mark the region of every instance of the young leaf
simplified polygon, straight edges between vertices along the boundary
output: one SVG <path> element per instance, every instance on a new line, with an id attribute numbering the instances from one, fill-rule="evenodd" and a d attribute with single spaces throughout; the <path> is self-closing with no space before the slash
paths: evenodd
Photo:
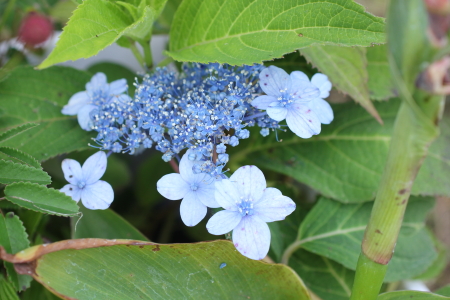
<path id="1" fill-rule="evenodd" d="M 31 155 L 40 161 L 64 153 L 87 148 L 92 134 L 81 129 L 75 117 L 62 115 L 61 110 L 63 106 L 67 104 L 71 96 L 76 93 L 85 90 L 85 84 L 89 81 L 91 76 L 85 72 L 65 67 L 58 67 L 41 71 L 37 71 L 30 67 L 18 67 L 11 74 L 8 79 L 0 83 L 0 103 L 5 115 L 0 119 L 0 131 L 10 130 L 3 134 L 10 139 L 2 142 L 1 146 L 8 146 L 22 151 Z M 28 130 L 22 134 L 12 136 L 13 131 L 19 132 L 19 128 L 26 128 L 31 127 L 30 122 L 40 123 L 40 126 Z"/>
<path id="2" fill-rule="evenodd" d="M 16 292 L 16 291 L 11 283 L 5 280 L 5 278 L 0 273 L 0 299 L 5 300 L 19 300 L 19 298 Z"/>
<path id="3" fill-rule="evenodd" d="M 237 252 L 230 241 L 218 241 L 187 244 L 153 244 L 148 242 L 121 240 L 82 239 L 65 241 L 31 248 L 13 257 L 2 257 L 3 259 L 12 260 L 16 263 L 22 263 L 23 269 L 32 272 L 35 279 L 61 297 L 77 299 L 97 299 L 101 300 L 120 299 L 237 299 L 287 299 L 310 300 L 309 294 L 300 278 L 293 270 L 283 264 L 270 264 L 245 258 Z"/>
<path id="4" fill-rule="evenodd" d="M 323 300 L 348 300 L 351 294 L 355 272 L 323 256 L 319 256 L 307 251 L 300 249 L 293 254 L 289 261 L 289 266 L 293 268 L 302 279 L 307 287 Z"/>
<path id="5" fill-rule="evenodd" d="M 51 183 L 51 179 L 49 175 L 45 172 L 43 170 L 32 167 L 18 163 L 15 163 L 11 161 L 0 160 L 0 183 L 6 184 L 10 184 L 16 182 L 29 182 L 41 184 L 46 185 Z"/>
<path id="6" fill-rule="evenodd" d="M 380 294 L 377 298 L 377 300 L 412 300 L 410 299 L 417 300 L 441 300 L 450 299 L 450 297 L 447 297 L 439 295 L 426 292 L 412 291 L 393 291 L 395 292 L 391 292 Z"/>
<path id="7" fill-rule="evenodd" d="M 29 243 L 28 236 L 22 223 L 20 219 L 11 212 L 4 216 L 0 213 L 0 245 L 2 245 L 9 254 L 14 254 L 29 247 Z M 17 291 L 25 290 L 29 285 L 32 279 L 30 276 L 17 274 L 12 263 L 4 262 L 6 270 L 7 269 L 9 282 L 11 282 Z M 1 300 L 5 298 L 0 297 Z"/>
<path id="8" fill-rule="evenodd" d="M 24 163 L 30 166 L 35 168 L 42 169 L 41 165 L 35 158 L 28 154 L 16 149 L 9 147 L 0 147 L 0 152 L 13 159 L 15 159 L 22 163 Z"/>
<path id="9" fill-rule="evenodd" d="M 77 219 L 72 224 L 77 226 L 72 226 L 72 238 L 76 239 L 85 238 L 121 239 L 128 239 L 148 241 L 146 237 L 119 215 L 110 209 L 104 210 L 90 210 L 80 206 L 80 211 L 84 216 L 76 223 Z"/>
<path id="10" fill-rule="evenodd" d="M 383 123 L 378 113 L 369 97 L 367 64 L 366 55 L 366 49 L 359 47 L 321 46 L 313 46 L 308 48 L 299 50 L 307 59 L 323 73 L 327 75 L 335 87 L 341 91 L 351 96 L 355 101 L 363 106 L 378 122 Z"/>
<path id="11" fill-rule="evenodd" d="M 40 124 L 34 123 L 25 123 L 25 124 L 12 128 L 0 134 L 0 143 L 4 142 L 13 137 L 24 132 L 25 131 L 31 128 L 38 126 Z M 3 110 L 2 113 L 3 114 L 4 114 Z"/>
<path id="12" fill-rule="evenodd" d="M 387 56 L 387 49 L 386 45 L 376 45 L 378 46 L 368 47 L 367 50 L 367 71 L 369 76 L 368 85 L 370 96 L 371 99 L 378 100 L 385 100 L 389 98 L 395 97 L 397 93 L 393 79 L 391 75 L 390 70 L 389 64 Z"/>
<path id="13" fill-rule="evenodd" d="M 285 134 L 279 134 L 283 142 L 277 142 L 274 136 L 262 138 L 258 132 L 253 132 L 250 139 L 242 141 L 240 147 L 233 155 L 234 163 L 242 165 L 247 164 L 252 164 L 290 176 L 312 187 L 325 196 L 347 203 L 368 201 L 374 198 L 377 190 L 390 142 L 393 125 L 400 101 L 392 99 L 388 102 L 375 103 L 376 108 L 384 122 L 383 127 L 379 124 L 360 107 L 352 103 L 333 105 L 335 120 L 329 125 L 323 125 L 321 134 L 308 139 L 301 139 L 289 132 Z M 450 173 L 450 118 L 444 118 L 440 125 L 441 134 L 429 149 L 429 154 L 421 168 L 412 189 L 412 195 L 450 195 L 450 186 L 447 181 Z"/>
<path id="14" fill-rule="evenodd" d="M 322 197 L 302 223 L 298 232 L 297 242 L 302 248 L 334 260 L 353 270 L 355 269 L 360 251 L 362 238 L 371 212 L 372 203 L 354 204 L 343 204 Z M 412 197 L 408 205 L 403 224 L 393 258 L 389 264 L 388 270 L 384 281 L 389 282 L 412 278 L 424 272 L 437 258 L 437 254 L 428 231 L 424 227 L 424 218 L 433 205 L 432 199 Z M 416 246 L 411 247 L 412 243 Z"/>
<path id="15" fill-rule="evenodd" d="M 39 69 L 43 69 L 60 62 L 90 57 L 97 54 L 101 50 L 112 44 L 122 36 L 127 35 L 137 40 L 146 39 L 151 32 L 152 25 L 154 20 L 159 14 L 164 6 L 166 0 L 152 1 L 151 5 L 146 5 L 147 1 L 141 1 L 141 5 L 133 9 L 132 5 L 124 2 L 118 4 L 114 2 L 105 0 L 85 0 L 74 12 L 68 23 L 64 28 L 55 48 L 50 54 L 47 59 L 38 66 Z M 128 9 L 128 13 L 123 10 L 119 5 L 124 5 Z M 133 15 L 136 17 L 139 15 L 139 19 L 133 19 Z M 130 14 L 130 10 L 134 13 Z"/>
<path id="16" fill-rule="evenodd" d="M 78 206 L 76 202 L 72 200 L 72 198 L 57 190 L 45 187 L 37 184 L 25 183 L 14 183 L 6 187 L 5 190 L 6 199 L 22 207 L 39 212 L 49 214 L 68 217 L 69 216 L 75 216 L 79 215 L 78 210 Z"/>
<path id="17" fill-rule="evenodd" d="M 170 35 L 170 56 L 179 61 L 212 62 L 228 63 L 233 65 L 252 64 L 280 57 L 284 54 L 315 44 L 332 44 L 346 46 L 369 46 L 373 43 L 385 43 L 384 20 L 365 12 L 363 7 L 350 0 L 335 0 L 331 1 L 317 0 L 291 0 L 283 1 L 282 6 L 278 1 L 266 0 L 227 0 L 223 1 L 207 0 L 185 0 L 181 4 L 174 17 Z"/>

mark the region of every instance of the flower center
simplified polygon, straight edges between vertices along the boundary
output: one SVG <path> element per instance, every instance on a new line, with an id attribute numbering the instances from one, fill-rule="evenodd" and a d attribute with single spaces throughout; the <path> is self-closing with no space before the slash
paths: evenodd
<path id="1" fill-rule="evenodd" d="M 194 183 L 190 185 L 191 190 L 194 191 L 198 190 L 198 184 Z"/>
<path id="2" fill-rule="evenodd" d="M 87 184 L 83 181 L 79 181 L 77 185 L 79 189 L 83 189 L 86 185 Z"/>
<path id="3" fill-rule="evenodd" d="M 241 197 L 239 201 L 236 201 L 236 204 L 240 213 L 242 217 L 249 215 L 250 216 L 254 214 L 253 203 L 253 199 L 250 198 L 244 199 L 244 197 Z"/>

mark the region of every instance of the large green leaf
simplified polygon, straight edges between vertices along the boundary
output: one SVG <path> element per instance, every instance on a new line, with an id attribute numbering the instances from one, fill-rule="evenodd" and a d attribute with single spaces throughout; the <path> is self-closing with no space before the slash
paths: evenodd
<path id="1" fill-rule="evenodd" d="M 6 187 L 5 190 L 6 199 L 13 203 L 28 209 L 43 213 L 61 216 L 75 216 L 79 215 L 78 206 L 72 198 L 57 190 L 45 187 L 37 184 L 27 183 L 14 183 Z"/>
<path id="2" fill-rule="evenodd" d="M 78 239 L 81 238 L 92 238 L 115 239 L 128 239 L 148 241 L 146 237 L 119 215 L 110 209 L 104 210 L 91 210 L 87 209 L 82 206 L 80 210 L 82 217 L 79 221 L 75 219 L 73 220 L 74 225 L 72 229 L 72 238 Z"/>
<path id="3" fill-rule="evenodd" d="M 0 160 L 0 183 L 7 184 L 18 182 L 29 182 L 41 184 L 46 185 L 51 183 L 50 177 L 47 173 L 40 169 L 38 169 L 25 165 L 19 163 L 15 163 L 11 161 Z"/>
<path id="4" fill-rule="evenodd" d="M 0 299 L 5 300 L 19 300 L 19 298 L 14 288 L 10 282 L 6 281 L 4 277 L 0 273 Z"/>
<path id="5" fill-rule="evenodd" d="M 450 299 L 449 297 L 447 297 L 435 294 L 425 292 L 413 291 L 394 291 L 396 292 L 392 292 L 381 294 L 377 297 L 377 300 L 439 300 Z"/>
<path id="6" fill-rule="evenodd" d="M 61 62 L 90 57 L 97 54 L 101 50 L 112 44 L 123 35 L 127 35 L 137 40 L 146 39 L 151 32 L 153 21 L 159 14 L 164 6 L 166 0 L 162 0 L 150 1 L 152 5 L 146 5 L 147 1 L 141 1 L 141 5 L 137 7 L 125 2 L 115 2 L 104 0 L 85 0 L 74 12 L 63 32 L 54 49 L 45 61 L 37 67 L 42 69 Z M 120 5 L 123 5 L 128 11 L 124 10 Z"/>
<path id="7" fill-rule="evenodd" d="M 370 96 L 371 99 L 380 100 L 385 100 L 389 98 L 394 97 L 397 93 L 393 79 L 391 75 L 390 70 L 387 54 L 387 49 L 386 45 L 380 45 L 376 46 L 367 48 L 367 71 L 369 76 L 368 85 Z"/>
<path id="8" fill-rule="evenodd" d="M 0 153 L 3 154 L 11 160 L 14 160 L 28 165 L 32 167 L 42 169 L 41 165 L 40 164 L 35 158 L 28 154 L 16 149 L 9 147 L 0 147 Z"/>
<path id="9" fill-rule="evenodd" d="M 311 211 L 301 225 L 299 231 L 297 239 L 298 245 L 307 250 L 334 260 L 351 269 L 355 270 L 360 250 L 365 228 L 368 222 L 372 207 L 372 203 L 351 204 L 343 204 L 323 197 Z M 429 268 L 437 257 L 436 251 L 429 233 L 424 226 L 424 218 L 433 205 L 432 198 L 412 197 L 406 211 L 404 220 L 393 258 L 390 263 L 385 279 L 388 282 L 412 278 L 422 273 Z"/>
<path id="10" fill-rule="evenodd" d="M 320 134 L 309 139 L 301 139 L 290 132 L 279 134 L 283 141 L 278 143 L 273 135 L 263 138 L 256 132 L 247 140 L 243 140 L 232 157 L 235 165 L 252 164 L 288 175 L 310 186 L 326 196 L 344 202 L 360 202 L 370 200 L 374 198 L 380 181 L 389 146 L 394 121 L 399 105 L 399 101 L 393 99 L 388 102 L 374 104 L 384 122 L 383 127 L 379 124 L 359 106 L 352 103 L 341 104 L 332 106 L 335 114 L 335 120 L 329 125 L 324 125 Z M 441 135 L 430 147 L 429 154 L 421 168 L 412 190 L 412 194 L 437 195 L 450 195 L 449 175 L 450 169 L 450 119 L 444 118 L 440 125 Z"/>
<path id="11" fill-rule="evenodd" d="M 450 296 L 450 285 L 447 285 L 443 287 L 436 291 L 434 292 L 440 295 L 446 296 Z"/>
<path id="12" fill-rule="evenodd" d="M 289 266 L 293 268 L 305 282 L 306 286 L 323 300 L 348 300 L 351 294 L 355 272 L 346 268 L 339 264 L 325 257 L 316 255 L 310 252 L 300 249 L 293 254 L 289 261 Z"/>
<path id="13" fill-rule="evenodd" d="M 58 297 L 53 294 L 39 283 L 37 281 L 33 280 L 30 287 L 26 291 L 21 294 L 21 300 L 59 300 L 62 299 Z"/>
<path id="14" fill-rule="evenodd" d="M 316 44 L 332 44 L 346 46 L 369 46 L 373 43 L 385 43 L 384 22 L 382 18 L 375 17 L 365 12 L 363 7 L 350 0 L 288 0 L 281 2 L 270 0 L 226 0 L 222 1 L 208 0 L 185 0 L 181 4 L 174 18 L 170 35 L 170 55 L 177 60 L 184 61 L 229 63 L 235 65 L 258 63 L 280 57 L 284 54 L 305 47 Z"/>
<path id="15" fill-rule="evenodd" d="M 35 127 L 1 142 L 0 146 L 10 146 L 29 154 L 39 160 L 44 160 L 62 153 L 87 148 L 92 134 L 81 129 L 75 117 L 62 115 L 61 110 L 63 106 L 67 104 L 71 96 L 77 92 L 85 90 L 85 84 L 91 79 L 87 73 L 70 68 L 58 67 L 41 71 L 37 71 L 30 67 L 21 67 L 14 70 L 6 80 L 0 83 L 0 105 L 5 113 L 0 120 L 0 131 L 11 130 L 4 134 L 10 136 L 15 132 L 33 126 L 30 122 L 40 123 L 40 126 Z"/>
<path id="16" fill-rule="evenodd" d="M 0 143 L 5 141 L 17 135 L 22 133 L 31 128 L 38 126 L 40 124 L 32 123 L 26 123 L 22 125 L 17 127 L 12 128 L 0 134 Z M 3 109 L 1 112 L 2 116 L 4 114 Z"/>
<path id="17" fill-rule="evenodd" d="M 0 213 L 0 243 L 8 253 L 14 254 L 29 247 L 29 243 L 28 236 L 22 223 L 20 219 L 11 212 L 4 216 Z M 25 290 L 29 285 L 32 278 L 30 276 L 17 274 L 12 263 L 4 262 L 5 267 L 8 273 L 8 279 L 13 285 L 17 291 Z M 5 298 L 0 297 L 1 300 Z"/>
<path id="18" fill-rule="evenodd" d="M 136 241 L 120 240 L 83 239 L 66 241 L 44 246 L 32 247 L 13 257 L 8 256 L 2 258 L 19 264 L 24 272 L 32 272 L 34 278 L 57 294 L 80 300 L 87 299 L 134 299 L 248 299 L 294 299 L 305 300 L 310 299 L 307 291 L 299 277 L 289 267 L 279 264 L 270 264 L 249 259 L 238 253 L 230 241 L 219 241 L 188 244 L 173 244 L 167 245 Z"/>
<path id="19" fill-rule="evenodd" d="M 382 121 L 369 97 L 367 64 L 366 53 L 366 49 L 361 47 L 349 47 L 331 46 L 314 46 L 300 50 L 304 56 L 323 73 L 327 75 L 335 87 L 341 91 L 351 96 L 354 100 L 360 104 L 373 116 L 380 122 Z"/>

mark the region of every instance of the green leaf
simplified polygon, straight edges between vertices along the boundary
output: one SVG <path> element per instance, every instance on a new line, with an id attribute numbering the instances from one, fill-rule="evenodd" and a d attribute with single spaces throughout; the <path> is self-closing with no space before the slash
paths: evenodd
<path id="1" fill-rule="evenodd" d="M 447 263 L 447 252 L 445 246 L 434 236 L 432 232 L 430 232 L 430 234 L 433 239 L 433 244 L 438 254 L 437 257 L 429 268 L 423 273 L 418 276 L 417 276 L 413 279 L 424 280 L 431 280 L 437 278 L 442 272 L 445 268 Z"/>
<path id="2" fill-rule="evenodd" d="M 15 163 L 11 161 L 0 160 L 0 183 L 6 184 L 10 184 L 16 182 L 29 182 L 41 184 L 46 185 L 51 183 L 51 179 L 49 175 L 45 172 L 43 170 L 32 167 L 18 163 Z"/>
<path id="3" fill-rule="evenodd" d="M 290 132 L 278 134 L 283 142 L 277 142 L 273 135 L 263 138 L 257 131 L 253 131 L 251 137 L 247 140 L 243 140 L 232 156 L 234 165 L 253 164 L 266 169 L 276 171 L 292 177 L 310 186 L 325 196 L 347 203 L 367 201 L 374 198 L 380 181 L 390 142 L 394 121 L 399 105 L 399 101 L 393 99 L 388 102 L 375 103 L 375 107 L 384 121 L 384 126 L 380 125 L 359 106 L 351 103 L 332 105 L 335 116 L 335 120 L 329 125 L 323 125 L 321 134 L 308 139 L 301 139 Z M 450 119 L 444 118 L 440 125 L 441 135 L 430 147 L 429 154 L 421 168 L 412 190 L 412 195 L 450 195 L 449 175 L 450 171 Z"/>
<path id="4" fill-rule="evenodd" d="M 298 232 L 297 243 L 304 249 L 337 261 L 349 269 L 355 270 L 360 250 L 365 228 L 368 222 L 372 207 L 372 203 L 352 204 L 344 204 L 325 198 L 321 198 L 302 223 Z M 389 282 L 412 278 L 422 273 L 429 268 L 437 257 L 436 251 L 433 245 L 433 241 L 425 227 L 424 222 L 427 213 L 435 203 L 430 198 L 412 197 L 407 207 L 403 223 L 393 258 L 390 264 L 384 281 Z"/>
<path id="5" fill-rule="evenodd" d="M 28 154 L 16 149 L 9 147 L 1 147 L 0 145 L 0 153 L 4 153 L 7 157 L 15 159 L 22 163 L 24 163 L 30 166 L 35 168 L 42 169 L 41 165 L 35 158 Z"/>
<path id="6" fill-rule="evenodd" d="M 450 296 L 450 285 L 447 285 L 443 287 L 436 291 L 434 292 L 437 294 L 445 296 Z"/>
<path id="7" fill-rule="evenodd" d="M 93 240 L 72 240 L 31 249 L 16 257 L 22 262 L 28 261 L 27 267 L 34 273 L 34 278 L 58 295 L 82 300 L 87 299 L 122 299 L 242 299 L 293 299 L 306 300 L 310 299 L 307 291 L 299 277 L 289 267 L 279 264 L 270 264 L 249 259 L 238 253 L 230 241 L 218 241 L 188 244 L 173 244 L 167 245 L 133 241 L 116 241 L 95 239 Z M 44 254 L 39 257 L 33 255 L 37 253 Z M 219 268 L 225 262 L 225 267 Z"/>
<path id="8" fill-rule="evenodd" d="M 67 25 L 64 29 L 55 47 L 46 60 L 37 67 L 42 69 L 61 62 L 83 58 L 87 58 L 97 54 L 101 50 L 118 40 L 121 36 L 126 35 L 138 40 L 148 39 L 151 32 L 153 21 L 160 13 L 164 5 L 166 0 L 151 1 L 151 5 L 146 5 L 147 1 L 142 1 L 140 6 L 135 8 L 131 5 L 123 2 L 116 3 L 111 1 L 103 0 L 85 0 L 74 12 Z M 128 9 L 128 13 L 121 8 L 122 4 Z M 134 20 L 133 15 L 139 18 Z M 136 13 L 130 14 L 131 10 Z"/>
<path id="9" fill-rule="evenodd" d="M 307 61 L 304 56 L 301 56 L 299 52 L 296 51 L 285 55 L 284 54 L 283 58 L 277 59 L 272 60 L 274 61 L 268 61 L 263 64 L 267 66 L 273 65 L 283 69 L 287 72 L 290 73 L 294 71 L 301 71 L 310 77 L 317 73 L 317 69 L 312 66 Z"/>
<path id="10" fill-rule="evenodd" d="M 359 47 L 352 47 L 354 48 L 335 46 L 314 46 L 300 50 L 302 54 L 315 66 L 323 73 L 327 75 L 335 87 L 341 91 L 351 96 L 354 100 L 360 104 L 373 116 L 381 123 L 382 123 L 379 115 L 369 97 L 367 64 L 366 53 L 366 49 Z"/>
<path id="11" fill-rule="evenodd" d="M 182 1 L 183 0 L 168 0 L 164 8 L 159 17 L 155 22 L 153 29 L 153 34 L 168 34 L 174 17 L 175 13 Z"/>
<path id="12" fill-rule="evenodd" d="M 377 298 L 377 300 L 412 300 L 439 300 L 450 299 L 449 297 L 446 297 L 435 294 L 425 292 L 411 291 L 394 291 L 396 292 L 391 292 L 380 294 Z"/>
<path id="13" fill-rule="evenodd" d="M 4 216 L 0 213 L 0 245 L 2 245 L 9 254 L 14 254 L 29 247 L 29 243 L 28 236 L 22 223 L 20 219 L 11 212 Z M 18 291 L 25 290 L 29 285 L 32 278 L 30 276 L 17 274 L 12 263 L 4 262 L 5 268 L 7 269 L 9 281 L 13 284 L 14 288 Z M 5 298 L 0 297 L 1 300 Z"/>
<path id="14" fill-rule="evenodd" d="M 393 78 L 391 76 L 389 64 L 387 56 L 387 49 L 386 45 L 380 45 L 376 46 L 367 48 L 367 71 L 369 76 L 368 85 L 370 96 L 371 99 L 380 100 L 385 100 L 389 98 L 395 97 L 397 93 Z"/>
<path id="15" fill-rule="evenodd" d="M 31 284 L 30 288 L 29 288 L 21 294 L 21 300 L 59 300 L 62 298 L 57 297 L 44 287 L 38 282 L 34 280 L 31 283 Z"/>
<path id="16" fill-rule="evenodd" d="M 119 215 L 110 209 L 104 210 L 90 210 L 80 206 L 80 211 L 83 216 L 77 223 L 75 219 L 76 228 L 72 227 L 72 238 L 78 239 L 81 238 L 92 238 L 115 239 L 128 239 L 148 241 L 146 237 Z"/>
<path id="17" fill-rule="evenodd" d="M 32 123 L 26 123 L 24 124 L 19 126 L 8 130 L 0 134 L 0 143 L 4 142 L 13 137 L 24 132 L 25 131 L 31 128 L 38 126 L 40 124 Z M 3 116 L 4 112 L 2 109 L 2 114 Z"/>
<path id="18" fill-rule="evenodd" d="M 207 0 L 184 0 L 175 14 L 170 35 L 170 56 L 179 61 L 211 62 L 228 63 L 233 65 L 252 64 L 280 57 L 284 54 L 315 44 L 332 44 L 346 46 L 369 46 L 373 43 L 385 43 L 384 20 L 365 12 L 363 7 L 350 0 L 303 0 L 297 1 L 291 0 L 283 1 L 282 5 L 278 2 L 270 0 L 227 0 L 223 1 Z"/>
<path id="19" fill-rule="evenodd" d="M 78 206 L 72 198 L 57 190 L 45 187 L 37 184 L 25 183 L 14 183 L 6 187 L 5 190 L 6 199 L 18 205 L 28 209 L 43 213 L 67 217 L 70 216 L 75 216 L 79 215 L 78 210 Z"/>
<path id="20" fill-rule="evenodd" d="M 0 299 L 5 300 L 19 300 L 19 297 L 18 297 L 14 288 L 10 282 L 7 282 L 3 276 L 4 275 L 0 275 Z"/>
<path id="21" fill-rule="evenodd" d="M 134 85 L 136 76 L 138 75 L 127 68 L 117 64 L 106 62 L 94 64 L 87 69 L 93 75 L 98 72 L 103 72 L 107 77 L 109 82 L 124 78 L 127 80 L 128 88 L 128 93 L 132 98 L 136 88 Z"/>
<path id="22" fill-rule="evenodd" d="M 293 268 L 302 279 L 307 287 L 323 300 L 348 300 L 351 294 L 355 272 L 346 268 L 339 264 L 325 257 L 316 255 L 310 252 L 300 249 L 293 254 L 289 261 L 289 266 Z"/>
<path id="23" fill-rule="evenodd" d="M 8 79 L 0 83 L 0 105 L 5 113 L 0 120 L 0 131 L 8 131 L 4 135 L 10 138 L 2 142 L 2 146 L 13 147 L 31 155 L 40 161 L 64 153 L 87 148 L 92 134 L 81 129 L 75 117 L 62 115 L 61 110 L 63 106 L 67 104 L 71 96 L 77 92 L 85 90 L 85 85 L 90 79 L 89 73 L 65 67 L 58 67 L 41 71 L 37 71 L 30 67 L 21 67 L 14 70 Z M 31 126 L 30 122 L 37 122 L 41 125 L 28 130 L 22 134 L 13 136 L 11 135 Z"/>

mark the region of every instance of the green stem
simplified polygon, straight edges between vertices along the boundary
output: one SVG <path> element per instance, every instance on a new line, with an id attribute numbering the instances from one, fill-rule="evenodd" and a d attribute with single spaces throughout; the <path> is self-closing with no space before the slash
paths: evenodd
<path id="1" fill-rule="evenodd" d="M 433 114 L 437 119 L 440 114 L 442 96 L 430 96 L 418 90 L 413 97 L 422 109 L 420 118 L 416 112 L 417 106 L 413 110 L 410 103 L 403 101 L 399 110 L 395 123 L 387 160 L 385 168 L 362 244 L 362 251 L 358 265 L 351 300 L 361 300 L 376 299 L 383 281 L 385 269 L 382 271 L 381 265 L 387 265 L 392 257 L 413 183 L 420 167 L 427 154 L 429 146 L 437 135 L 437 129 L 430 127 L 431 118 Z M 428 107 L 421 105 L 426 102 Z M 367 277 L 369 273 L 373 275 Z M 368 290 L 368 286 L 373 287 Z"/>
<path id="2" fill-rule="evenodd" d="M 167 57 L 164 59 L 159 63 L 158 64 L 157 66 L 160 67 L 164 67 L 168 65 L 174 61 L 174 59 L 170 57 Z"/>
<path id="3" fill-rule="evenodd" d="M 303 242 L 302 240 L 298 240 L 290 245 L 284 252 L 281 261 L 281 263 L 288 265 L 289 259 L 293 253 L 301 247 L 301 245 Z"/>
<path id="4" fill-rule="evenodd" d="M 148 41 L 141 41 L 139 42 L 142 47 L 144 51 L 144 58 L 145 64 L 148 69 L 151 69 L 153 65 L 152 54 L 150 44 L 150 40 L 146 40 Z"/>
<path id="5" fill-rule="evenodd" d="M 387 265 L 378 264 L 374 262 L 362 253 L 361 252 L 357 265 L 357 269 L 358 271 L 355 277 L 352 294 L 350 300 L 358 299 L 371 300 L 376 300 L 384 278 L 387 269 Z"/>
<path id="6" fill-rule="evenodd" d="M 138 61 L 141 66 L 145 65 L 145 61 L 142 55 L 138 49 L 135 44 L 135 41 L 131 40 L 130 43 L 131 43 L 130 48 L 133 54 Z"/>

